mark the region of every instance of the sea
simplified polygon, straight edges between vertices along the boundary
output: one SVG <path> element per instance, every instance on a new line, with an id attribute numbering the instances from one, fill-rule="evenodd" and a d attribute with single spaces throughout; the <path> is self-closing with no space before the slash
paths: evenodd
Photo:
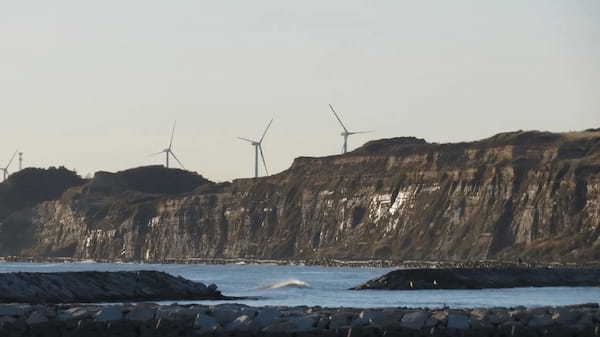
<path id="1" fill-rule="evenodd" d="M 334 307 L 370 308 L 391 307 L 434 308 L 513 307 L 520 306 L 531 307 L 569 305 L 600 302 L 600 287 L 556 287 L 492 289 L 478 290 L 422 290 L 400 291 L 371 290 L 353 291 L 348 289 L 382 275 L 394 269 L 386 268 L 325 267 L 318 266 L 245 264 L 213 265 L 207 264 L 137 264 L 115 263 L 24 263 L 2 262 L 0 266 L 0 272 L 44 272 L 157 270 L 207 284 L 214 283 L 225 296 L 248 297 L 253 299 L 233 301 L 251 306 L 311 306 Z M 200 303 L 204 304 L 233 303 L 229 301 L 177 301 L 181 304 Z M 174 302 L 157 302 L 163 304 L 169 304 Z"/>

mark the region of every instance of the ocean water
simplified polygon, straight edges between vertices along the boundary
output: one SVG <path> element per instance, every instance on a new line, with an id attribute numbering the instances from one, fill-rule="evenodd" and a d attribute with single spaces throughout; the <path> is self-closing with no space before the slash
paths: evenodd
<path id="1" fill-rule="evenodd" d="M 234 301 L 253 306 L 298 306 L 349 307 L 371 308 L 378 307 L 452 307 L 456 308 L 475 307 L 512 307 L 521 305 L 526 307 L 568 305 L 595 302 L 600 302 L 600 288 L 594 287 L 513 288 L 506 289 L 386 291 L 379 290 L 351 291 L 346 289 L 380 276 L 392 270 L 387 268 L 368 268 L 259 265 L 189 265 L 74 263 L 0 263 L 0 272 L 36 272 L 89 271 L 158 270 L 208 284 L 215 283 L 224 294 L 230 296 L 251 296 L 259 299 Z M 178 303 L 222 303 L 220 302 L 180 302 Z"/>

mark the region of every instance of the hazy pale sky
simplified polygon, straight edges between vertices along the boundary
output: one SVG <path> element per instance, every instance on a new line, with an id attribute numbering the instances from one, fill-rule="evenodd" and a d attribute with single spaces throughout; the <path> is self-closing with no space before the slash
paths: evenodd
<path id="1" fill-rule="evenodd" d="M 172 123 L 177 120 L 174 150 L 186 167 L 216 181 L 252 176 L 253 158 L 252 147 L 234 137 L 258 138 L 271 117 L 276 118 L 263 146 L 272 173 L 285 170 L 297 156 L 321 156 L 338 153 L 342 146 L 341 130 L 328 109 L 329 102 L 339 111 L 350 129 L 374 129 L 375 133 L 350 137 L 350 150 L 372 139 L 414 135 L 435 142 L 453 142 L 479 139 L 501 132 L 522 129 L 565 131 L 600 127 L 600 0 L 539 0 L 367 1 L 347 0 L 317 1 L 192 1 L 114 0 L 94 1 L 0 0 L 0 167 L 17 148 L 23 151 L 26 165 L 42 167 L 64 165 L 84 175 L 100 170 L 115 171 L 137 166 L 163 163 L 163 157 L 146 156 L 166 148 Z"/>

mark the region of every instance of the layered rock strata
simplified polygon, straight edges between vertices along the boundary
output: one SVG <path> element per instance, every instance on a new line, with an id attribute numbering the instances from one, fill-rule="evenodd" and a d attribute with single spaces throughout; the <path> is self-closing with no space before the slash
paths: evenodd
<path id="1" fill-rule="evenodd" d="M 222 300 L 227 298 L 220 293 L 214 284 L 207 286 L 199 282 L 194 282 L 180 277 L 176 277 L 166 273 L 154 271 L 140 271 L 106 272 L 88 271 L 90 272 L 30 273 L 0 273 L 0 302 L 8 303 L 12 302 L 27 303 L 75 303 L 98 302 L 146 301 L 185 300 Z"/>
<path id="2" fill-rule="evenodd" d="M 402 269 L 390 272 L 376 279 L 368 281 L 351 289 L 356 290 L 374 289 L 397 290 L 442 289 L 474 289 L 497 288 L 532 287 L 559 287 L 563 286 L 582 287 L 587 286 L 596 287 L 600 286 L 600 268 L 512 268 L 442 268 Z"/>
<path id="3" fill-rule="evenodd" d="M 400 308 L 368 309 L 305 307 L 251 307 L 233 304 L 211 306 L 197 305 L 159 305 L 147 303 L 135 305 L 130 304 L 110 306 L 55 306 L 6 304 L 0 306 L 0 336 L 25 336 L 127 336 L 134 337 L 157 336 L 321 336 L 359 337 L 364 336 L 583 336 L 597 336 L 600 328 L 600 311 L 597 305 L 571 307 L 448 309 L 412 309 Z"/>
<path id="4" fill-rule="evenodd" d="M 147 167 L 113 174 L 100 173 L 84 185 L 70 189 L 59 199 L 45 202 L 21 212 L 19 216 L 0 219 L 0 251 L 2 255 L 33 256 L 66 256 L 82 259 L 153 261 L 201 258 L 295 259 L 364 259 L 438 261 L 508 260 L 531 262 L 591 262 L 600 260 L 600 129 L 572 133 L 522 132 L 503 133 L 477 142 L 449 144 L 433 144 L 414 138 L 399 138 L 373 141 L 350 153 L 322 158 L 298 158 L 288 170 L 272 176 L 217 184 L 197 178 L 184 180 L 153 167 L 150 175 Z"/>

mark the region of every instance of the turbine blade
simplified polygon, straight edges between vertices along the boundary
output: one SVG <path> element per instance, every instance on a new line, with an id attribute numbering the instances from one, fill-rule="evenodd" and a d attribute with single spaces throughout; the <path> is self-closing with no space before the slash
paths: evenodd
<path id="1" fill-rule="evenodd" d="M 329 104 L 329 106 L 334 115 L 346 133 L 348 130 L 343 123 L 341 119 L 336 112 L 331 104 Z"/>
<path id="2" fill-rule="evenodd" d="M 12 163 L 14 159 L 18 152 L 18 149 L 12 156 L 10 160 L 4 170 L 7 171 L 10 166 Z"/>
<path id="3" fill-rule="evenodd" d="M 174 136 L 175 127 L 176 125 L 176 120 L 173 125 L 172 130 L 170 141 L 169 147 L 167 148 L 171 149 L 172 147 Z"/>
<path id="4" fill-rule="evenodd" d="M 374 132 L 374 130 L 370 130 L 366 131 L 363 131 L 349 132 L 350 135 L 357 134 L 365 134 Z"/>
<path id="5" fill-rule="evenodd" d="M 179 164 L 183 169 L 185 169 L 184 165 L 181 162 L 176 156 L 173 151 L 169 150 L 169 152 L 173 157 Z"/>
<path id="6" fill-rule="evenodd" d="M 245 138 L 239 137 L 236 138 L 238 139 L 252 143 L 256 143 L 255 141 Z"/>
<path id="7" fill-rule="evenodd" d="M 266 135 L 270 127 L 273 122 L 274 118 L 269 122 L 269 123 L 266 128 L 259 142 L 259 143 L 263 143 L 262 142 Z"/>
<path id="8" fill-rule="evenodd" d="M 163 153 L 166 151 L 161 151 L 159 152 L 150 154 L 147 156 L 155 156 Z"/>
<path id="9" fill-rule="evenodd" d="M 265 170 L 266 175 L 270 175 L 269 174 L 266 162 L 262 148 L 262 147 L 260 144 L 259 147 L 260 153 Z"/>

